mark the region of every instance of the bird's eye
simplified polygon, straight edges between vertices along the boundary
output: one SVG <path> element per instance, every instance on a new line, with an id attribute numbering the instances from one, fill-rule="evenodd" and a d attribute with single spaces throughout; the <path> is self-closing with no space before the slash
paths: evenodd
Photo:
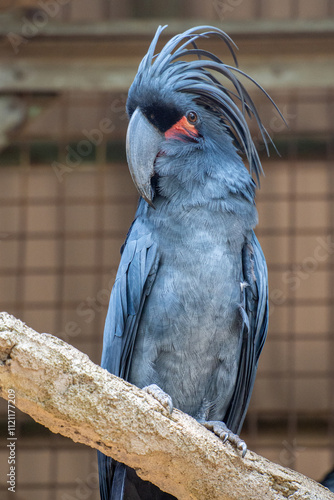
<path id="1" fill-rule="evenodd" d="M 193 124 L 197 122 L 198 117 L 196 112 L 192 111 L 189 111 L 186 116 L 188 121 L 188 122 Z"/>
<path id="2" fill-rule="evenodd" d="M 153 120 L 155 119 L 155 114 L 153 113 L 150 114 L 150 119 Z"/>

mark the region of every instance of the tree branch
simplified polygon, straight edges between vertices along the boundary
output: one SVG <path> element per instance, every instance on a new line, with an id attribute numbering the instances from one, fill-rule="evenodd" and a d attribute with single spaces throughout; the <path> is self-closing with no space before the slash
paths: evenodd
<path id="1" fill-rule="evenodd" d="M 316 482 L 298 473 L 275 464 L 249 451 L 244 459 L 228 444 L 224 444 L 215 436 L 187 415 L 175 409 L 171 415 L 148 394 L 94 364 L 86 355 L 52 335 L 37 333 L 20 321 L 5 313 L 0 313 L 0 395 L 8 400 L 8 389 L 15 389 L 15 403 L 18 408 L 54 432 L 97 449 L 134 468 L 143 479 L 149 480 L 179 499 L 224 500 L 257 500 L 261 498 L 268 500 L 292 499 L 333 500 L 334 495 Z"/>

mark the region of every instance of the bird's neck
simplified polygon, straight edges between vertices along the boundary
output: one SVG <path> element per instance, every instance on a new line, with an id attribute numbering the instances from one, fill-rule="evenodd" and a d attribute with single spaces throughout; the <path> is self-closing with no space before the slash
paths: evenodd
<path id="1" fill-rule="evenodd" d="M 206 207 L 213 211 L 236 213 L 254 212 L 255 184 L 238 154 L 228 155 L 206 155 L 199 152 L 188 157 L 160 157 L 156 170 L 158 175 L 156 184 L 155 203 L 170 205 L 172 209 L 178 210 L 183 209 L 189 210 L 193 208 Z"/>

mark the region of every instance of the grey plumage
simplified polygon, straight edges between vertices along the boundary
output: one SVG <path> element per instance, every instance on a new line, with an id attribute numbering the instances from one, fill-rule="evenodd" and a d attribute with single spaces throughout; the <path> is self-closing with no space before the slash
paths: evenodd
<path id="1" fill-rule="evenodd" d="M 332 492 L 334 492 L 334 469 L 333 469 L 320 481 L 320 485 L 321 484 L 327 488 Z"/>
<path id="2" fill-rule="evenodd" d="M 226 42 L 234 57 L 233 41 L 220 30 L 205 26 L 187 31 L 171 39 L 157 56 L 155 47 L 162 28 L 158 29 L 129 92 L 127 107 L 129 115 L 145 125 L 145 130 L 152 130 L 158 149 L 148 154 L 152 158 L 144 190 L 145 164 L 137 166 L 135 161 L 145 162 L 145 137 L 133 138 L 134 126 L 128 137 L 128 153 L 130 170 L 141 194 L 137 213 L 126 240 L 106 319 L 102 360 L 103 367 L 140 387 L 155 383 L 171 396 L 174 405 L 199 420 L 224 421 L 232 432 L 239 433 L 247 410 L 255 378 L 258 360 L 265 340 L 268 323 L 268 296 L 266 263 L 253 230 L 258 220 L 254 200 L 256 184 L 251 175 L 258 181 L 262 168 L 245 116 L 254 116 L 265 143 L 268 135 L 246 90 L 235 74 L 236 69 L 224 63 L 215 55 L 197 48 L 196 42 L 203 37 L 217 36 Z M 100 454 L 99 458 L 101 494 L 103 500 L 127 498 L 171 498 L 133 478 L 132 472 Z M 211 72 L 217 71 L 233 84 L 233 91 L 222 85 Z M 249 163 L 250 174 L 239 153 L 244 153 Z M 202 58 L 189 61 L 182 60 L 187 55 Z M 142 141 L 143 156 L 140 149 L 138 140 Z"/>

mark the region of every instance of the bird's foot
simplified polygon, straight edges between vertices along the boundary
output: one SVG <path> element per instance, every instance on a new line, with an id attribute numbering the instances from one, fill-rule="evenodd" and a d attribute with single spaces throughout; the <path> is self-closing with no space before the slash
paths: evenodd
<path id="1" fill-rule="evenodd" d="M 157 385 L 156 384 L 152 384 L 148 386 L 146 386 L 141 390 L 143 390 L 154 397 L 167 411 L 171 414 L 173 410 L 173 405 L 172 398 L 166 393 Z"/>
<path id="2" fill-rule="evenodd" d="M 247 450 L 247 446 L 245 442 L 236 434 L 232 433 L 228 428 L 224 422 L 218 421 L 202 421 L 201 424 L 205 427 L 210 430 L 216 435 L 221 438 L 224 444 L 228 440 L 231 444 L 235 445 L 243 458 L 245 455 Z"/>

